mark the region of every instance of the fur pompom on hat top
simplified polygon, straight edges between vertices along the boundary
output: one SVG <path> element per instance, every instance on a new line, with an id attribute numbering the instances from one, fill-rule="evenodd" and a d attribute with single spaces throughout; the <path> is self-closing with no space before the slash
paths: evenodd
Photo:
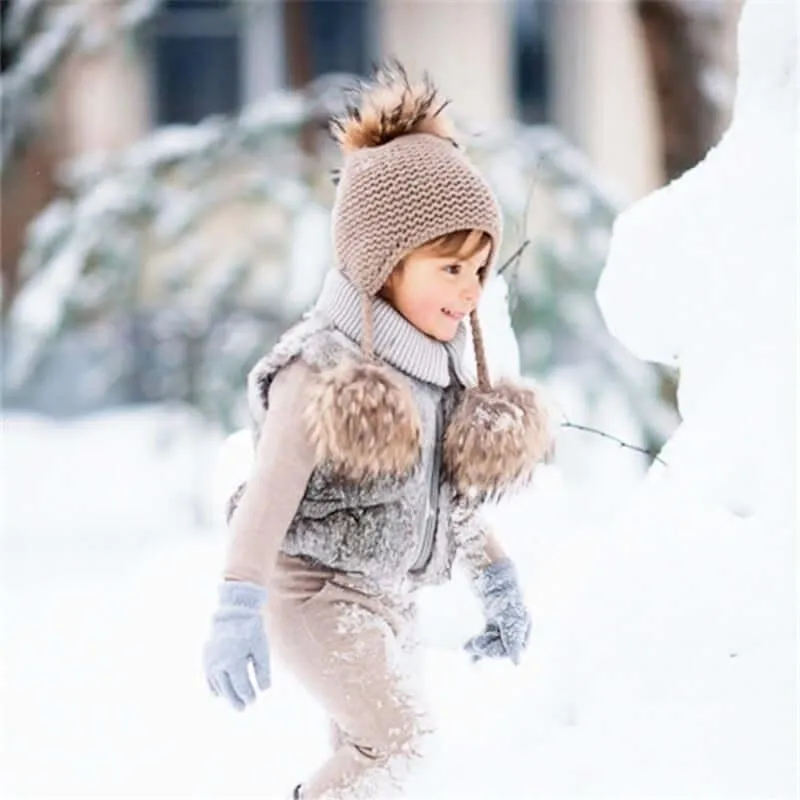
<path id="1" fill-rule="evenodd" d="M 331 121 L 331 129 L 345 156 L 333 208 L 332 227 L 336 266 L 361 297 L 360 343 L 367 364 L 349 361 L 319 375 L 319 385 L 313 393 L 314 421 L 309 420 L 317 453 L 352 480 L 365 480 L 380 474 L 411 469 L 419 449 L 417 420 L 411 394 L 398 375 L 376 360 L 373 329 L 376 297 L 396 266 L 410 253 L 435 239 L 462 230 L 479 230 L 489 235 L 492 245 L 487 275 L 496 262 L 502 235 L 502 213 L 493 191 L 457 143 L 453 125 L 442 113 L 446 105 L 429 79 L 413 86 L 400 64 L 381 68 L 372 84 L 363 85 L 359 104 L 350 106 L 344 116 Z M 470 315 L 479 385 L 466 389 L 444 437 L 444 466 L 456 494 L 473 498 L 497 497 L 527 481 L 550 448 L 549 426 L 543 404 L 532 389 L 504 383 L 491 387 L 477 311 Z M 385 453 L 384 459 L 365 458 L 365 452 L 373 456 L 377 447 Z"/>

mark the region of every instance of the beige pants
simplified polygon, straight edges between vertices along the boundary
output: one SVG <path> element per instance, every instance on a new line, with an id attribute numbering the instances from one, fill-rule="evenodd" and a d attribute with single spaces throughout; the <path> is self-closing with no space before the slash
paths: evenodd
<path id="1" fill-rule="evenodd" d="M 421 757 L 432 728 L 414 680 L 413 608 L 409 603 L 404 606 L 337 584 L 337 574 L 310 570 L 299 561 L 282 556 L 265 614 L 272 654 L 282 661 L 330 716 L 333 753 L 302 785 L 302 800 L 323 798 L 362 800 L 400 796 L 410 772 Z"/>

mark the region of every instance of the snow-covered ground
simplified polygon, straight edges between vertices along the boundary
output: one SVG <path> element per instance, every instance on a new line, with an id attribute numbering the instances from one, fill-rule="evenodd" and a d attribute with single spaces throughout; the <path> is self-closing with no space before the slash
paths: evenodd
<path id="1" fill-rule="evenodd" d="M 478 612 L 462 581 L 428 593 L 423 600 L 425 681 L 439 721 L 441 749 L 416 796 L 431 798 L 791 797 L 795 779 L 793 543 L 787 530 L 768 529 L 701 505 L 652 479 L 636 492 L 621 468 L 617 498 L 568 484 L 555 466 L 542 472 L 534 489 L 494 513 L 499 531 L 520 564 L 535 619 L 534 639 L 523 664 L 469 663 L 458 647 L 479 625 Z M 196 527 L 189 512 L 192 481 L 203 479 L 193 427 L 159 409 L 123 410 L 80 422 L 59 424 L 21 415 L 6 418 L 4 436 L 5 541 L 3 587 L 4 796 L 256 796 L 282 798 L 325 753 L 325 726 L 320 714 L 278 662 L 274 667 L 274 685 L 246 714 L 236 714 L 209 694 L 199 663 L 225 542 L 221 528 Z M 605 471 L 626 465 L 624 452 L 611 449 Z M 164 430 L 176 437 L 165 451 Z"/>

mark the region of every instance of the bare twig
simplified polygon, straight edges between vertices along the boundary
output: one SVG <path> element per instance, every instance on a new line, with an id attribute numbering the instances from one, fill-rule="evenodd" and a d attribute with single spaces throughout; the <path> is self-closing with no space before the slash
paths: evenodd
<path id="1" fill-rule="evenodd" d="M 525 250 L 532 241 L 527 235 L 528 219 L 533 195 L 540 176 L 541 166 L 545 156 L 541 154 L 537 159 L 530 185 L 527 194 L 521 220 L 520 233 L 523 239 L 521 244 L 506 262 L 498 269 L 497 274 L 501 274 L 510 268 L 514 268 L 508 280 L 509 300 L 509 309 L 512 314 L 515 309 L 518 301 L 518 289 L 515 284 L 518 278 L 519 271 L 518 269 L 521 258 Z"/>
<path id="2" fill-rule="evenodd" d="M 665 466 L 669 466 L 657 454 L 649 450 L 635 446 L 623 441 L 612 435 L 593 428 L 576 424 L 569 422 L 563 422 L 559 426 L 576 430 L 593 433 L 607 439 L 616 442 L 620 447 L 642 453 L 652 458 Z"/>
<path id="3" fill-rule="evenodd" d="M 512 264 L 520 259 L 524 251 L 530 244 L 530 239 L 525 239 L 522 243 L 506 261 L 497 270 L 497 274 L 501 274 L 512 265 Z"/>
<path id="4" fill-rule="evenodd" d="M 527 229 L 530 210 L 534 193 L 540 177 L 541 167 L 546 157 L 546 153 L 540 153 L 537 158 L 536 165 L 535 165 L 531 182 L 526 198 L 525 206 L 523 210 L 522 225 L 523 236 L 527 234 Z"/>

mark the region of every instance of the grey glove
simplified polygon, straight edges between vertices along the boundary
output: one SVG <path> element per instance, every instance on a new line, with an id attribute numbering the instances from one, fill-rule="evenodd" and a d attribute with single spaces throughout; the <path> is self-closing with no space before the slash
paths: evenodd
<path id="1" fill-rule="evenodd" d="M 518 664 L 522 654 L 528 643 L 532 624 L 530 615 L 525 606 L 514 565 L 510 559 L 503 559 L 490 565 L 480 573 L 472 584 L 482 603 L 487 625 L 483 632 L 468 641 L 464 648 L 472 655 L 473 662 L 485 657 L 509 657 L 514 664 Z"/>
<path id="2" fill-rule="evenodd" d="M 222 695 L 239 711 L 257 698 L 248 670 L 248 663 L 252 663 L 258 688 L 264 690 L 270 686 L 269 649 L 261 613 L 261 609 L 266 600 L 266 590 L 257 584 L 241 581 L 224 581 L 219 588 L 219 606 L 212 619 L 212 630 L 203 652 L 204 669 L 209 686 L 215 695 Z"/>

